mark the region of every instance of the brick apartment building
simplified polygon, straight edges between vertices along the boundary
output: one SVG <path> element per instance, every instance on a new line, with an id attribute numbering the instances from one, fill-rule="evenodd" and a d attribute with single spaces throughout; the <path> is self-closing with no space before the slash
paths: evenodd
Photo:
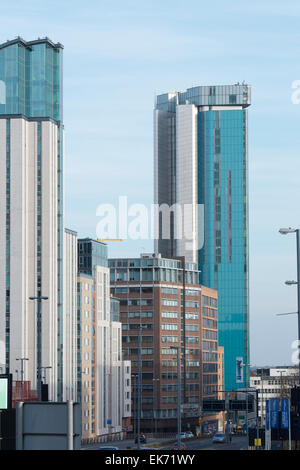
<path id="1" fill-rule="evenodd" d="M 219 391 L 224 389 L 223 348 L 218 346 L 218 295 L 216 290 L 199 285 L 199 272 L 195 264 L 185 263 L 184 259 L 163 259 L 159 255 L 144 254 L 139 258 L 129 259 L 109 259 L 111 294 L 120 299 L 120 320 L 122 324 L 122 339 L 124 360 L 131 360 L 132 368 L 132 394 L 133 426 L 136 427 L 137 407 L 138 338 L 140 324 L 141 326 L 141 427 L 142 432 L 176 432 L 177 420 L 177 348 L 180 347 L 181 380 L 182 429 L 195 432 L 211 423 L 217 428 L 220 415 L 202 415 L 201 404 L 203 398 L 217 397 Z"/>

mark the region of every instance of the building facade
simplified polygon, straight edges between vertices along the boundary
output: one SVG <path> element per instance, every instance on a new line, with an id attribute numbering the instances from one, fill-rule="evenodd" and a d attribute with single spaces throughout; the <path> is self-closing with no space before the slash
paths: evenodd
<path id="1" fill-rule="evenodd" d="M 290 398 L 290 389 L 298 385 L 299 375 L 299 367 L 284 367 L 280 366 L 276 368 L 274 367 L 257 368 L 256 371 L 251 373 L 250 382 L 252 388 L 258 391 L 258 413 L 260 421 L 263 425 L 265 424 L 266 408 L 266 400 L 273 398 Z"/>
<path id="2" fill-rule="evenodd" d="M 155 179 L 154 194 L 157 207 L 155 252 L 167 257 L 184 256 L 188 262 L 197 263 L 201 272 L 200 281 L 202 285 L 218 290 L 219 298 L 219 331 L 220 345 L 224 346 L 225 354 L 225 388 L 231 390 L 249 384 L 249 370 L 240 364 L 249 364 L 249 298 L 248 275 L 249 268 L 248 255 L 248 185 L 247 108 L 250 104 L 250 86 L 245 84 L 238 84 L 230 86 L 202 86 L 191 88 L 184 92 L 172 92 L 157 96 L 154 115 L 154 171 Z"/>
<path id="3" fill-rule="evenodd" d="M 130 394 L 131 380 L 131 366 L 129 361 L 122 361 L 121 323 L 119 321 L 119 302 L 115 299 L 111 299 L 110 294 L 109 269 L 107 265 L 107 245 L 87 238 L 78 240 L 78 305 L 77 316 L 78 334 L 77 338 L 78 356 L 78 398 L 82 405 L 82 439 L 104 440 L 112 436 L 119 437 L 126 431 L 130 423 L 131 411 L 131 398 Z M 113 305 L 113 314 L 111 314 L 111 305 Z"/>
<path id="4" fill-rule="evenodd" d="M 76 402 L 77 398 L 77 233 L 69 229 L 65 229 L 64 234 L 64 278 L 63 315 L 63 401 L 72 401 Z"/>
<path id="5" fill-rule="evenodd" d="M 167 432 L 176 430 L 177 422 L 177 392 L 178 388 L 177 361 L 178 347 L 180 354 L 182 422 L 187 430 L 190 425 L 195 431 L 199 424 L 199 418 L 204 418 L 201 408 L 203 398 L 216 397 L 223 388 L 223 351 L 218 344 L 218 296 L 215 290 L 199 285 L 199 272 L 196 265 L 191 263 L 185 264 L 183 259 L 166 259 L 150 254 L 143 254 L 140 258 L 128 259 L 109 259 L 111 294 L 120 299 L 120 317 L 122 324 L 122 338 L 124 358 L 130 360 L 132 364 L 133 383 L 132 392 L 134 425 L 136 430 L 138 411 L 138 387 L 139 335 L 140 330 L 141 390 L 141 428 L 144 432 L 155 431 Z M 218 421 L 216 416 L 206 416 L 206 420 Z"/>
<path id="6" fill-rule="evenodd" d="M 63 263 L 63 142 L 62 103 L 62 45 L 54 43 L 47 38 L 28 42 L 18 38 L 0 45 L 0 340 L 5 350 L 5 369 L 14 374 L 18 366 L 17 358 L 28 357 L 24 380 L 29 381 L 34 390 L 37 384 L 37 302 L 28 298 L 41 295 L 49 298 L 42 303 L 42 366 L 50 366 L 48 374 L 49 396 L 50 400 L 63 400 Z"/>

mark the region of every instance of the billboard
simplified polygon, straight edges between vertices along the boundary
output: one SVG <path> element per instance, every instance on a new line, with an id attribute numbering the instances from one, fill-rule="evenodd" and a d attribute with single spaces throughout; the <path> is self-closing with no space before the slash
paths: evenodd
<path id="1" fill-rule="evenodd" d="M 0 410 L 6 410 L 11 409 L 12 405 L 12 374 L 0 374 Z"/>
<path id="2" fill-rule="evenodd" d="M 4 409 L 8 409 L 8 377 L 0 377 L 0 409 L 2 410 Z"/>

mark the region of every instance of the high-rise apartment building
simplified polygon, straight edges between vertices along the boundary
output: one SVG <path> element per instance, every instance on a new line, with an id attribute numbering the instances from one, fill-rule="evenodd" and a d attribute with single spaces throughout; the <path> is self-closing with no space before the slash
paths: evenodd
<path id="1" fill-rule="evenodd" d="M 131 397 L 130 393 L 131 381 L 131 365 L 129 361 L 123 361 L 121 335 L 121 324 L 119 320 L 119 303 L 117 299 L 111 299 L 110 292 L 109 271 L 107 257 L 107 246 L 103 243 L 87 238 L 78 240 L 78 306 L 77 315 L 78 383 L 78 399 L 82 404 L 82 440 L 105 438 L 112 434 L 120 436 L 124 429 L 129 426 L 131 414 Z"/>
<path id="2" fill-rule="evenodd" d="M 215 290 L 199 285 L 199 273 L 196 264 L 190 263 L 185 264 L 184 259 L 167 259 L 151 254 L 145 254 L 138 258 L 109 259 L 111 290 L 111 294 L 120 299 L 120 317 L 122 324 L 122 337 L 124 358 L 132 362 L 133 386 L 132 392 L 134 423 L 136 429 L 138 413 L 139 335 L 140 328 L 141 352 L 141 429 L 145 432 L 156 430 L 161 432 L 176 431 L 177 421 L 177 395 L 178 387 L 177 364 L 177 353 L 178 347 L 180 352 L 181 377 L 180 384 L 183 426 L 194 430 L 198 427 L 200 416 L 206 422 L 214 422 L 217 428 L 218 416 L 202 416 L 202 398 L 217 397 L 219 391 L 224 389 L 223 380 L 223 349 L 218 346 L 218 296 Z"/>
<path id="3" fill-rule="evenodd" d="M 0 45 L 0 340 L 4 345 L 6 370 L 14 374 L 19 365 L 16 359 L 22 357 L 28 358 L 24 379 L 30 381 L 32 389 L 37 387 L 37 302 L 28 298 L 41 295 L 49 298 L 42 303 L 42 365 L 51 367 L 48 372 L 49 398 L 55 400 L 63 400 L 63 236 L 63 134 L 62 111 L 62 45 L 54 43 L 47 38 L 28 42 L 18 38 Z"/>
<path id="4" fill-rule="evenodd" d="M 154 115 L 154 144 L 155 202 L 162 210 L 156 219 L 158 230 L 158 239 L 155 245 L 155 251 L 165 257 L 184 256 L 188 262 L 197 263 L 201 272 L 200 279 L 201 284 L 218 290 L 219 300 L 219 338 L 225 352 L 225 388 L 230 390 L 249 384 L 249 298 L 248 275 L 249 266 L 248 257 L 248 162 L 247 139 L 247 108 L 250 104 L 250 86 L 245 84 L 237 84 L 230 86 L 200 86 L 191 88 L 184 92 L 171 92 L 157 96 Z M 167 221 L 168 208 L 172 209 Z M 170 219 L 170 232 L 167 228 Z"/>

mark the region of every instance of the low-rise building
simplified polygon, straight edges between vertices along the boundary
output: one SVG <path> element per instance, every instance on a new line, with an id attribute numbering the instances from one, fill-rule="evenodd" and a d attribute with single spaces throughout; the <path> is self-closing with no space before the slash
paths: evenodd
<path id="1" fill-rule="evenodd" d="M 277 398 L 290 397 L 290 391 L 294 386 L 298 384 L 299 376 L 299 367 L 284 367 L 280 366 L 278 367 L 273 367 L 257 368 L 256 370 L 251 372 L 250 379 L 250 386 L 258 391 L 258 411 L 260 422 L 264 425 L 265 421 L 266 405 L 266 400 L 273 398 Z"/>

